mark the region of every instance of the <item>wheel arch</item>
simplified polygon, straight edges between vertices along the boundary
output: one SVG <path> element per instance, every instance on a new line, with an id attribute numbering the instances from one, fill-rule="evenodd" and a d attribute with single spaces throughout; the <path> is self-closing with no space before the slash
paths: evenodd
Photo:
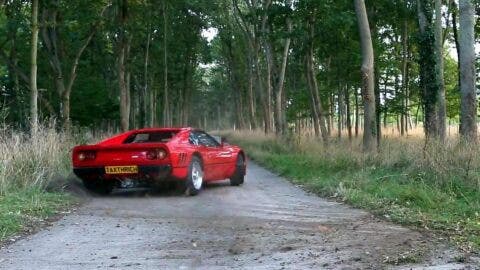
<path id="1" fill-rule="evenodd" d="M 199 158 L 203 171 L 205 169 L 204 166 L 204 162 L 202 157 L 200 153 L 198 152 L 193 152 L 191 158 L 192 160 L 194 156 L 195 157 Z"/>
<path id="2" fill-rule="evenodd" d="M 238 157 L 238 155 L 242 156 L 244 163 L 246 163 L 246 156 L 243 150 L 240 150 L 237 154 L 237 158 Z"/>

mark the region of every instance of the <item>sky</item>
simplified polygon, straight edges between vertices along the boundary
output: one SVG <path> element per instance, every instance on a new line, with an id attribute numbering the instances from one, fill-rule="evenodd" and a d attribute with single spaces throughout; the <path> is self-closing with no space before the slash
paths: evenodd
<path id="1" fill-rule="evenodd" d="M 216 28 L 210 27 L 206 29 L 203 29 L 201 33 L 202 37 L 206 39 L 209 42 L 211 42 L 215 37 L 218 33 L 218 29 Z"/>

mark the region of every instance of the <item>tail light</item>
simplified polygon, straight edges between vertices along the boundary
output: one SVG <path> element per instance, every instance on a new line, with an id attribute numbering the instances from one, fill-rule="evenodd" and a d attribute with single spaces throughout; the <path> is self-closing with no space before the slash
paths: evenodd
<path id="1" fill-rule="evenodd" d="M 167 154 L 167 153 L 164 149 L 158 148 L 160 149 L 154 149 L 147 151 L 146 156 L 147 159 L 151 160 L 160 159 L 160 160 L 166 158 Z"/>
<path id="2" fill-rule="evenodd" d="M 78 160 L 81 161 L 90 160 L 94 160 L 96 157 L 96 153 L 93 151 L 87 151 L 83 152 L 79 152 L 77 156 Z"/>

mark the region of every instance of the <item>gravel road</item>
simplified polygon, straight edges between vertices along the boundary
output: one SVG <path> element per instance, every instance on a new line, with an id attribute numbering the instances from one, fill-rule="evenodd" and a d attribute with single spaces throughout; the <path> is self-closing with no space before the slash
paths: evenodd
<path id="1" fill-rule="evenodd" d="M 342 204 L 326 200 L 310 194 L 251 162 L 249 166 L 246 182 L 242 187 L 230 187 L 227 181 L 210 184 L 196 197 L 186 197 L 174 192 L 152 193 L 118 192 L 106 197 L 90 197 L 79 209 L 56 222 L 51 226 L 35 234 L 24 238 L 0 250 L 0 269 L 261 269 L 478 269 L 479 260 L 467 257 L 467 263 L 457 263 L 465 259 L 462 254 L 447 245 L 424 234 L 374 218 L 365 211 L 354 209 Z"/>

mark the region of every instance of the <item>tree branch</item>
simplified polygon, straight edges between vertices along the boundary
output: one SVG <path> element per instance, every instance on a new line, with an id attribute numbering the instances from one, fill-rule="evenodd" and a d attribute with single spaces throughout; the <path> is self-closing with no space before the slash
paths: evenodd
<path id="1" fill-rule="evenodd" d="M 244 16 L 241 11 L 238 5 L 238 1 L 237 0 L 233 0 L 233 2 L 234 10 L 237 12 L 234 12 L 234 17 L 237 22 L 240 26 L 246 35 L 250 42 L 251 40 L 252 42 L 252 35 L 250 29 L 249 29 L 247 24 L 244 19 Z M 238 13 L 238 14 L 236 17 L 235 14 Z"/>
<path id="2" fill-rule="evenodd" d="M 70 95 L 70 94 L 72 90 L 73 84 L 76 78 L 76 72 L 79 62 L 80 59 L 83 53 L 87 47 L 90 43 L 93 37 L 97 31 L 101 21 L 101 19 L 103 16 L 108 7 L 111 6 L 111 2 L 104 7 L 100 13 L 100 17 L 94 24 L 91 29 L 89 34 L 86 39 L 84 43 L 77 52 L 72 66 L 70 72 L 69 78 L 66 90 L 64 94 L 65 95 Z"/>

